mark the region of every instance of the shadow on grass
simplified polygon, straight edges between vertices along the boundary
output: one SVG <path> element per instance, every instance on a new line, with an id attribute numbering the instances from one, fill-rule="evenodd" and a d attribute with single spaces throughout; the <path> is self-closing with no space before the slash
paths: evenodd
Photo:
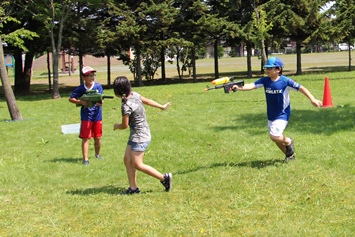
<path id="1" fill-rule="evenodd" d="M 316 110 L 311 109 L 309 110 L 305 110 L 293 109 L 289 123 L 285 131 L 289 134 L 297 131 L 301 128 L 303 133 L 308 133 L 328 135 L 329 136 L 340 131 L 347 131 L 353 129 L 355 126 L 354 117 L 355 111 L 355 107 L 351 107 L 349 103 L 340 107 L 335 106 L 328 108 L 323 108 Z M 240 114 L 230 123 L 233 125 L 225 126 L 217 126 L 213 128 L 216 132 L 227 130 L 243 130 L 252 135 L 258 135 L 263 133 L 267 133 L 267 126 L 266 111 L 265 113 L 251 114 Z"/>
<path id="2" fill-rule="evenodd" d="M 320 73 L 329 72 L 348 72 L 349 66 L 334 66 L 330 67 L 312 67 L 306 68 L 306 74 L 312 74 L 320 72 Z M 351 66 L 351 67 L 352 72 L 355 68 L 355 66 Z"/>
<path id="3" fill-rule="evenodd" d="M 270 166 L 278 166 L 281 164 L 285 163 L 284 160 L 276 159 L 273 159 L 269 160 L 259 160 L 242 162 L 238 163 L 230 162 L 214 163 L 210 165 L 206 166 L 199 166 L 195 168 L 187 170 L 181 171 L 176 172 L 176 174 L 185 174 L 195 172 L 200 170 L 211 169 L 218 167 L 247 167 L 257 169 L 261 169 Z"/>
<path id="4" fill-rule="evenodd" d="M 125 188 L 122 187 L 118 188 L 112 185 L 108 185 L 110 186 L 97 187 L 97 188 L 78 189 L 66 192 L 67 194 L 76 195 L 81 195 L 85 196 L 98 194 L 103 193 L 115 195 L 122 193 L 124 193 L 125 189 Z"/>
<path id="5" fill-rule="evenodd" d="M 84 196 L 95 195 L 99 194 L 104 193 L 112 195 L 119 195 L 117 196 L 125 195 L 126 188 L 122 187 L 116 187 L 112 185 L 108 185 L 108 186 L 99 187 L 95 188 L 80 189 L 72 190 L 74 191 L 69 191 L 65 192 L 68 194 L 75 195 L 80 195 Z M 141 194 L 145 194 L 153 192 L 150 190 L 146 191 L 141 191 L 140 195 Z"/>
<path id="6" fill-rule="evenodd" d="M 316 134 L 320 134 L 329 136 L 337 132 L 353 130 L 355 127 L 354 117 L 355 111 L 355 107 L 351 107 L 349 103 L 340 107 L 336 106 L 328 108 L 323 108 L 316 111 L 302 110 L 296 110 L 292 116 L 290 124 L 290 130 L 298 131 L 301 127 L 303 132 Z"/>
<path id="7" fill-rule="evenodd" d="M 60 163 L 64 163 L 62 162 L 69 163 L 81 163 L 82 159 L 83 158 L 57 158 L 53 159 L 47 162 Z"/>

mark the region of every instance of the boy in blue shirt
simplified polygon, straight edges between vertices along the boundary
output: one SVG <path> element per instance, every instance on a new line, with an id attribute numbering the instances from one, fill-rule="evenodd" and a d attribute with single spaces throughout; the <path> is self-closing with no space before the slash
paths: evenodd
<path id="1" fill-rule="evenodd" d="M 243 86 L 232 86 L 241 91 L 248 91 L 263 87 L 265 92 L 267 108 L 268 127 L 270 139 L 273 141 L 286 156 L 285 162 L 295 159 L 294 150 L 294 143 L 293 139 L 285 136 L 283 132 L 287 125 L 291 112 L 289 91 L 292 90 L 299 91 L 307 97 L 314 106 L 320 107 L 322 106 L 322 102 L 314 98 L 314 96 L 303 86 L 282 74 L 284 64 L 280 58 L 274 57 L 270 57 L 264 67 L 266 70 L 267 76 L 263 77 L 252 83 L 246 84 Z"/>
<path id="2" fill-rule="evenodd" d="M 81 124 L 80 133 L 79 137 L 82 139 L 82 143 L 83 165 L 89 165 L 88 155 L 89 145 L 89 141 L 92 137 L 94 138 L 95 156 L 96 158 L 101 159 L 100 151 L 101 147 L 102 125 L 102 106 L 103 100 L 101 103 L 97 103 L 92 107 L 86 107 L 89 103 L 89 101 L 83 101 L 79 99 L 88 90 L 97 90 L 101 94 L 103 94 L 103 89 L 101 85 L 95 81 L 95 76 L 96 70 L 89 66 L 85 66 L 82 70 L 82 76 L 84 83 L 77 87 L 70 96 L 69 101 L 75 104 L 81 105 L 80 116 L 81 114 Z"/>

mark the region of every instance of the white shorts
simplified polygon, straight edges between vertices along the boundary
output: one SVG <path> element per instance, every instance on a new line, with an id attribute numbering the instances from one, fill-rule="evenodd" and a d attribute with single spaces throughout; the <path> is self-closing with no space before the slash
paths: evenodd
<path id="1" fill-rule="evenodd" d="M 272 121 L 268 120 L 268 126 L 269 134 L 277 137 L 282 135 L 288 123 L 288 121 L 284 120 L 276 120 Z"/>

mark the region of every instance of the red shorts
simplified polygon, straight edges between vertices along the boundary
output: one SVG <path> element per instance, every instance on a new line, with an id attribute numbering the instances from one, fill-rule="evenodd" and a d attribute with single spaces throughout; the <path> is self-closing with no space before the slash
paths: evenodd
<path id="1" fill-rule="evenodd" d="M 78 136 L 81 138 L 93 138 L 91 137 L 97 138 L 102 136 L 102 121 L 90 122 L 92 121 L 81 121 L 80 135 Z"/>

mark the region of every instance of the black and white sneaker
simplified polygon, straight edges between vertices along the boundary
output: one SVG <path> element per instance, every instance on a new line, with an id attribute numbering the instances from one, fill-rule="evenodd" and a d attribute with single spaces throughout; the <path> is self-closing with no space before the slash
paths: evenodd
<path id="1" fill-rule="evenodd" d="M 294 154 L 290 156 L 286 156 L 285 161 L 286 162 L 287 162 L 291 161 L 295 159 L 295 155 Z"/>
<path id="2" fill-rule="evenodd" d="M 291 138 L 290 137 L 291 143 L 288 145 L 286 145 L 286 156 L 288 157 L 293 155 L 294 153 L 294 140 Z"/>
<path id="3" fill-rule="evenodd" d="M 140 189 L 138 187 L 134 190 L 133 190 L 129 187 L 125 192 L 126 195 L 139 194 L 140 194 Z"/>
<path id="4" fill-rule="evenodd" d="M 291 138 L 290 137 L 291 142 L 290 144 L 286 146 L 286 156 L 285 161 L 287 162 L 295 159 L 294 150 L 294 140 Z"/>
<path id="5" fill-rule="evenodd" d="M 161 182 L 164 187 L 165 187 L 165 191 L 167 192 L 171 189 L 172 185 L 172 175 L 171 173 L 167 173 L 165 174 L 164 175 L 164 180 L 162 181 Z"/>

